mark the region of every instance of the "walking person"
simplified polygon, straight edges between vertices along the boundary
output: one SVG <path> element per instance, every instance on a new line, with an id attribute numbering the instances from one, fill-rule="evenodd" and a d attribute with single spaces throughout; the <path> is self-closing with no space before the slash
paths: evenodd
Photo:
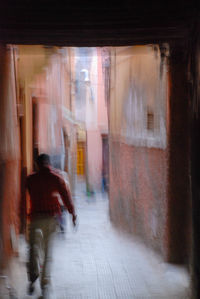
<path id="1" fill-rule="evenodd" d="M 50 281 L 51 244 L 52 236 L 56 229 L 56 219 L 61 213 L 61 209 L 59 201 L 59 194 L 68 212 L 72 215 L 72 220 L 74 227 L 76 224 L 76 217 L 75 210 L 69 189 L 64 180 L 52 168 L 50 164 L 50 157 L 46 154 L 42 154 L 38 156 L 37 161 L 38 171 L 28 176 L 26 182 L 26 187 L 28 190 L 30 197 L 30 221 L 29 244 L 29 254 L 28 271 L 30 283 L 29 288 L 29 294 L 34 293 L 34 284 L 41 272 L 41 286 L 43 298 L 48 289 L 48 285 Z M 44 253 L 42 265 L 42 271 L 40 271 L 38 260 L 38 234 L 41 234 L 43 242 L 43 251 Z"/>

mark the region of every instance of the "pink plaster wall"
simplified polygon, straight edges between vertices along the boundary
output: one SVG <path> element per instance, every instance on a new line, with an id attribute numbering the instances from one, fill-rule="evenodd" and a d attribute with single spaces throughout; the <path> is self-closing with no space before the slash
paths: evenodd
<path id="1" fill-rule="evenodd" d="M 88 179 L 89 187 L 90 191 L 95 191 L 100 189 L 101 187 L 101 179 L 102 159 L 102 145 L 101 134 L 100 136 L 99 130 L 88 130 L 87 133 L 87 148 L 88 166 L 88 170 L 87 168 L 88 174 Z"/>
<path id="2" fill-rule="evenodd" d="M 89 186 L 93 191 L 97 190 L 98 192 L 101 188 L 102 180 L 102 134 L 106 134 L 108 131 L 108 124 L 107 109 L 106 105 L 105 100 L 104 80 L 102 70 L 102 61 L 101 52 L 99 48 L 97 48 L 97 89 L 96 93 L 97 97 L 97 118 L 95 122 L 94 128 L 87 130 L 87 146 L 88 168 L 88 178 Z"/>
<path id="3" fill-rule="evenodd" d="M 99 129 L 103 132 L 105 131 L 107 134 L 108 128 L 108 123 L 107 106 L 105 100 L 105 87 L 103 74 L 102 69 L 102 58 L 100 49 L 97 49 L 98 61 L 98 89 L 97 93 L 98 99 L 98 125 Z"/>

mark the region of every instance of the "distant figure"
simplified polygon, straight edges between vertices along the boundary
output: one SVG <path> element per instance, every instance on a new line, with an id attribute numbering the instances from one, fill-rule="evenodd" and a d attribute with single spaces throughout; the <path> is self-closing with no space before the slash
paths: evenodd
<path id="1" fill-rule="evenodd" d="M 102 191 L 103 193 L 108 191 L 107 184 L 107 176 L 105 172 L 106 171 L 102 171 Z"/>
<path id="2" fill-rule="evenodd" d="M 29 288 L 29 294 L 34 293 L 34 283 L 41 273 L 41 285 L 42 293 L 44 297 L 47 291 L 47 287 L 50 281 L 50 272 L 49 268 L 51 259 L 51 240 L 56 228 L 56 219 L 61 213 L 61 209 L 59 201 L 59 194 L 68 212 L 72 214 L 73 225 L 76 226 L 76 217 L 75 210 L 69 189 L 65 181 L 50 167 L 50 157 L 46 154 L 40 154 L 37 159 L 38 171 L 28 176 L 26 182 L 26 188 L 28 189 L 30 196 L 30 201 L 31 207 L 30 218 L 29 251 L 29 256 L 28 271 L 30 283 Z M 41 252 L 39 252 L 40 242 L 38 242 L 38 237 L 42 244 L 43 254 L 41 258 Z M 40 267 L 39 258 L 42 259 L 41 270 Z"/>

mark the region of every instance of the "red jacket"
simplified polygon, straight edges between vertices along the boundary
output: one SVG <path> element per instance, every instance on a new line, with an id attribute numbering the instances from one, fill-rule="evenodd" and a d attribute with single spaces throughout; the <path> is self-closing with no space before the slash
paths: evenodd
<path id="1" fill-rule="evenodd" d="M 28 189 L 30 196 L 30 215 L 33 216 L 39 214 L 44 214 L 53 216 L 61 213 L 60 204 L 58 199 L 59 195 L 60 195 L 64 204 L 69 212 L 69 213 L 74 214 L 75 212 L 73 203 L 69 189 L 62 177 L 60 176 L 49 167 L 45 167 L 38 171 L 28 176 L 26 180 L 26 188 Z"/>

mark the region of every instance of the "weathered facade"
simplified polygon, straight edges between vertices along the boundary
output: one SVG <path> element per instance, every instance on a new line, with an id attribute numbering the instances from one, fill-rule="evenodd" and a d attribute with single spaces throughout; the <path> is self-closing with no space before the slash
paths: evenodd
<path id="1" fill-rule="evenodd" d="M 132 232 L 137 233 L 142 236 L 147 243 L 163 252 L 165 251 L 164 236 L 166 221 L 167 189 L 167 86 L 167 80 L 166 65 L 161 66 L 161 61 L 158 47 L 147 46 L 135 47 L 127 47 L 117 48 L 113 51 L 111 63 L 111 79 L 110 112 L 110 145 L 112 154 L 110 158 L 110 199 L 111 217 L 113 221 L 126 227 Z"/>
<path id="2" fill-rule="evenodd" d="M 174 74 L 168 65 L 167 59 L 160 51 L 159 46 L 139 46 L 117 48 L 112 51 L 111 66 L 111 79 L 109 111 L 110 127 L 110 213 L 114 223 L 131 231 L 141 236 L 147 245 L 162 253 L 167 261 L 184 262 L 188 259 L 188 243 L 192 242 L 187 238 L 189 227 L 189 222 L 186 210 L 190 208 L 189 199 L 188 155 L 188 144 L 183 140 L 188 137 L 187 132 L 183 129 L 188 116 L 180 120 L 177 113 L 174 109 L 174 103 L 170 83 Z M 181 169 L 182 174 L 180 182 L 181 190 L 177 190 L 179 183 L 178 174 L 180 167 L 177 155 L 186 154 L 182 163 L 186 167 Z M 176 104 L 176 109 L 182 110 L 185 104 L 182 97 L 182 102 Z M 179 134 L 180 146 L 173 139 L 173 134 Z M 165 55 L 169 54 L 166 48 Z M 180 238 L 183 240 L 180 246 Z"/>

